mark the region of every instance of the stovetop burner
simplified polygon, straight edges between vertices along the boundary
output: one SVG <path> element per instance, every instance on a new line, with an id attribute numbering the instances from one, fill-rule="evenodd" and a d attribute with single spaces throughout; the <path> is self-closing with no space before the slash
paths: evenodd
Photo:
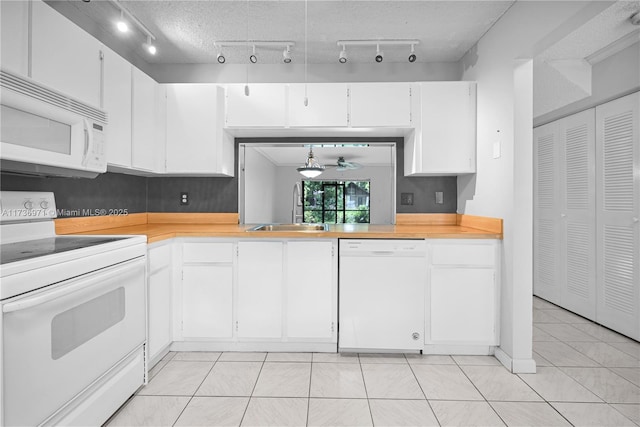
<path id="1" fill-rule="evenodd" d="M 127 239 L 127 237 L 113 237 L 73 236 L 58 236 L 48 238 L 11 243 L 0 245 L 0 264 L 2 265 L 48 255 L 75 250 L 98 245 Z"/>

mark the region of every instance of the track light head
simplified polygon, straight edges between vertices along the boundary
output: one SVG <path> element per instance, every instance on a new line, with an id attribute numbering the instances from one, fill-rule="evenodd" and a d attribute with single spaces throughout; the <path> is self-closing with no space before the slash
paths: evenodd
<path id="1" fill-rule="evenodd" d="M 376 62 L 380 63 L 382 62 L 384 58 L 384 54 L 380 49 L 379 45 L 377 45 L 377 47 L 375 59 Z"/>
<path id="2" fill-rule="evenodd" d="M 249 56 L 249 59 L 251 63 L 257 63 L 256 48 L 254 44 L 252 47 L 253 51 L 252 55 Z"/>
<path id="3" fill-rule="evenodd" d="M 147 40 L 144 46 L 151 55 L 155 55 L 157 53 L 157 49 L 153 42 L 151 38 L 151 36 L 147 36 Z"/>
<path id="4" fill-rule="evenodd" d="M 291 61 L 291 52 L 290 47 L 288 44 L 283 52 L 283 62 L 286 63 L 290 63 Z"/>
<path id="5" fill-rule="evenodd" d="M 410 54 L 408 58 L 408 61 L 412 63 L 416 61 L 417 57 L 415 53 L 415 49 L 413 44 L 412 43 Z"/>
<path id="6" fill-rule="evenodd" d="M 639 11 L 635 13 L 629 18 L 629 19 L 632 24 L 635 25 L 640 25 L 640 11 Z"/>
<path id="7" fill-rule="evenodd" d="M 348 59 L 346 49 L 343 45 L 343 47 L 339 55 L 339 62 L 342 63 L 346 63 Z"/>
<path id="8" fill-rule="evenodd" d="M 222 64 L 225 63 L 226 59 L 222 53 L 223 52 L 219 52 L 216 57 L 218 62 L 218 63 Z"/>
<path id="9" fill-rule="evenodd" d="M 124 18 L 124 14 L 122 10 L 121 9 L 120 18 L 116 24 L 117 28 L 120 32 L 125 33 L 129 31 L 129 27 L 125 19 Z"/>

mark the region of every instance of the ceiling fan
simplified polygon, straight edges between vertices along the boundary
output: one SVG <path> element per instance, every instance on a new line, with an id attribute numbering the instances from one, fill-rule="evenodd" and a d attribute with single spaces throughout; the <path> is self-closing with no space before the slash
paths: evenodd
<path id="1" fill-rule="evenodd" d="M 362 168 L 363 166 L 362 164 L 354 162 L 346 161 L 344 157 L 340 156 L 337 161 L 337 164 L 333 165 L 327 165 L 325 166 L 336 167 L 336 171 L 340 172 L 350 170 L 356 170 Z"/>

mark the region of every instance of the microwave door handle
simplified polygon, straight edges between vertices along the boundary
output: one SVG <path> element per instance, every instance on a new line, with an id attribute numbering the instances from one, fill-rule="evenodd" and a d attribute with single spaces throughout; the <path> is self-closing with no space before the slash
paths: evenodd
<path id="1" fill-rule="evenodd" d="M 60 298 L 80 290 L 92 288 L 100 289 L 100 285 L 112 285 L 119 282 L 119 277 L 128 274 L 130 269 L 135 268 L 138 260 L 133 260 L 119 265 L 114 269 L 108 269 L 92 277 L 87 277 L 73 282 L 66 286 L 53 290 L 44 292 L 38 295 L 28 297 L 3 305 L 2 310 L 3 313 L 9 313 L 27 309 L 49 302 L 55 299 Z"/>
<path id="2" fill-rule="evenodd" d="M 84 166 L 86 166 L 88 162 L 90 149 L 93 144 L 93 140 L 92 133 L 89 129 L 89 124 L 88 120 L 84 119 L 83 118 L 84 134 L 84 148 L 82 164 Z"/>

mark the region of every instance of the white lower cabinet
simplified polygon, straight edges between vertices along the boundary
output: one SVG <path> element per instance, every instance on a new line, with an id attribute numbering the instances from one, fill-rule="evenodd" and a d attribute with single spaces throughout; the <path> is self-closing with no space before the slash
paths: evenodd
<path id="1" fill-rule="evenodd" d="M 337 339 L 337 240 L 263 239 L 258 240 L 191 238 L 178 242 L 180 258 L 177 265 L 180 270 L 174 305 L 175 315 L 174 323 L 175 341 L 174 348 L 178 350 L 247 351 L 335 351 Z"/>
<path id="2" fill-rule="evenodd" d="M 498 334 L 499 291 L 498 278 L 499 240 L 433 240 L 429 246 L 430 257 L 427 290 L 427 305 L 425 344 L 425 353 L 433 352 L 456 353 L 477 352 L 478 346 L 494 346 L 499 344 Z"/>
<path id="3" fill-rule="evenodd" d="M 148 252 L 149 271 L 148 278 L 148 350 L 150 365 L 154 364 L 163 354 L 172 341 L 171 327 L 172 321 L 172 265 L 171 258 L 172 243 L 163 243 L 155 245 L 150 245 Z"/>
<path id="4" fill-rule="evenodd" d="M 289 241 L 286 245 L 286 289 L 285 293 L 286 301 L 286 336 L 293 340 L 335 340 L 336 334 L 337 288 L 336 284 L 337 270 L 337 265 L 334 261 L 335 250 L 333 241 Z"/>
<path id="5" fill-rule="evenodd" d="M 238 297 L 237 334 L 240 339 L 278 339 L 282 337 L 282 300 L 283 278 L 283 242 L 276 242 L 251 241 L 238 243 Z"/>

